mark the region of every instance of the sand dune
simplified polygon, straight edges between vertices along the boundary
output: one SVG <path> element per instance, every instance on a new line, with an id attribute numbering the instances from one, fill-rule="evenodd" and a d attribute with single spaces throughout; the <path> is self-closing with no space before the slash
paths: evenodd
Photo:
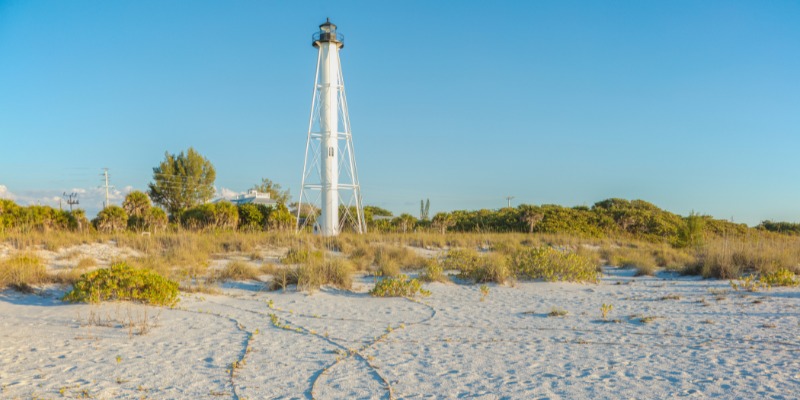
<path id="1" fill-rule="evenodd" d="M 493 286 L 483 302 L 477 285 L 427 284 L 433 295 L 416 301 L 401 298 L 377 299 L 364 293 L 373 278 L 359 278 L 360 293 L 326 289 L 316 293 L 268 292 L 253 282 L 227 285 L 223 295 L 184 295 L 175 310 L 120 303 L 97 306 L 62 304 L 57 288 L 35 295 L 7 291 L 0 295 L 0 398 L 149 398 L 153 399 L 370 398 L 397 398 L 566 399 L 709 397 L 732 398 L 797 398 L 800 394 L 800 339 L 798 335 L 800 294 L 796 288 L 753 293 L 731 292 L 727 282 L 674 276 L 632 277 L 630 271 L 609 269 L 599 285 L 521 282 L 514 287 Z M 614 305 L 607 322 L 601 319 L 600 305 Z M 569 312 L 563 317 L 547 316 L 554 306 Z"/>

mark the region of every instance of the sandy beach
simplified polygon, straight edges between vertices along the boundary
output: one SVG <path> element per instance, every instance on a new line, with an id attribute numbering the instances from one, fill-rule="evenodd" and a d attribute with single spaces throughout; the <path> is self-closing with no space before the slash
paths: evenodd
<path id="1" fill-rule="evenodd" d="M 403 398 L 560 399 L 708 397 L 725 398 L 796 398 L 800 393 L 799 293 L 796 288 L 753 292 L 733 292 L 728 282 L 665 274 L 654 277 L 633 277 L 633 270 L 607 268 L 599 284 L 520 282 L 513 287 L 492 285 L 484 301 L 477 285 L 432 283 L 424 286 L 433 293 L 428 298 L 374 298 L 365 293 L 373 285 L 373 277 L 358 277 L 353 292 L 326 288 L 314 293 L 266 291 L 262 282 L 226 283 L 222 295 L 184 294 L 174 310 L 127 303 L 65 304 L 59 300 L 62 291 L 54 286 L 34 295 L 5 290 L 0 296 L 0 397 L 9 399 L 50 398 L 142 399 Z M 613 307 L 604 321 L 600 309 L 604 303 Z M 548 316 L 554 308 L 568 312 L 563 316 Z"/>

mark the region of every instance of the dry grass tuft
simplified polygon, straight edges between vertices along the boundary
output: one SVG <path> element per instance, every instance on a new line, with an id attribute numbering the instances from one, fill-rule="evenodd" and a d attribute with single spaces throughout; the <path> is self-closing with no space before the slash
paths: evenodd
<path id="1" fill-rule="evenodd" d="M 38 256 L 28 253 L 22 253 L 0 262 L 0 288 L 12 287 L 28 291 L 32 285 L 35 285 L 52 282 L 42 261 Z"/>
<path id="2" fill-rule="evenodd" d="M 243 261 L 235 260 L 227 263 L 223 269 L 214 274 L 212 281 L 236 281 L 255 280 L 259 280 L 260 272 L 253 264 Z"/>

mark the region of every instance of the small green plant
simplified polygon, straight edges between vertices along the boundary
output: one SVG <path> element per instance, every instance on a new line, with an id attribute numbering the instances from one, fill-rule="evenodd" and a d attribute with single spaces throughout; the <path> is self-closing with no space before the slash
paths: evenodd
<path id="1" fill-rule="evenodd" d="M 422 288 L 420 282 L 416 279 L 410 279 L 405 275 L 402 274 L 396 277 L 390 277 L 384 278 L 378 281 L 373 289 L 369 292 L 372 296 L 379 297 L 413 297 L 418 293 L 424 297 L 429 296 L 430 292 Z"/>
<path id="2" fill-rule="evenodd" d="M 480 300 L 481 302 L 485 300 L 485 299 L 488 295 L 490 291 L 490 288 L 486 285 L 485 284 L 480 286 L 480 290 L 481 294 Z"/>
<path id="3" fill-rule="evenodd" d="M 773 272 L 763 274 L 759 279 L 760 282 L 767 285 L 776 287 L 785 286 L 792 287 L 800 285 L 800 282 L 796 280 L 795 274 L 789 270 L 785 268 L 781 268 Z"/>
<path id="4" fill-rule="evenodd" d="M 735 291 L 744 290 L 742 291 L 756 292 L 761 289 L 769 290 L 770 286 L 769 284 L 756 277 L 752 275 L 744 277 L 739 281 L 730 280 L 730 284 L 731 288 Z"/>
<path id="5" fill-rule="evenodd" d="M 448 276 L 444 273 L 444 269 L 441 263 L 437 259 L 433 258 L 425 261 L 424 265 L 424 269 L 419 275 L 419 280 L 426 282 L 445 282 L 449 281 Z"/>
<path id="6" fill-rule="evenodd" d="M 118 364 L 121 363 L 122 359 L 123 358 L 119 355 L 117 355 L 115 359 Z"/>
<path id="7" fill-rule="evenodd" d="M 601 315 L 603 320 L 607 320 L 608 315 L 613 309 L 613 305 L 603 303 L 601 306 L 600 311 L 601 309 Z"/>
<path id="8" fill-rule="evenodd" d="M 75 284 L 72 290 L 65 294 L 63 301 L 97 303 L 109 300 L 125 300 L 150 304 L 171 306 L 177 302 L 178 290 L 178 284 L 152 271 L 140 269 L 135 269 L 123 262 L 112 265 L 110 268 L 100 269 L 83 274 Z"/>
<path id="9" fill-rule="evenodd" d="M 557 307 L 552 307 L 550 312 L 548 314 L 549 317 L 563 317 L 569 314 L 567 310 Z"/>

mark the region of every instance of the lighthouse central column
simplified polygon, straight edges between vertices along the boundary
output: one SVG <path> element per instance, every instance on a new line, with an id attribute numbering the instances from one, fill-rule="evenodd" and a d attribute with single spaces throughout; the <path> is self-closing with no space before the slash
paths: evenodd
<path id="1" fill-rule="evenodd" d="M 321 139 L 320 143 L 321 209 L 319 224 L 319 234 L 326 236 L 337 235 L 339 231 L 338 220 L 338 202 L 338 107 L 339 91 L 341 87 L 339 80 L 339 49 L 337 43 L 331 42 L 324 42 L 319 45 L 320 57 L 320 127 Z"/>

